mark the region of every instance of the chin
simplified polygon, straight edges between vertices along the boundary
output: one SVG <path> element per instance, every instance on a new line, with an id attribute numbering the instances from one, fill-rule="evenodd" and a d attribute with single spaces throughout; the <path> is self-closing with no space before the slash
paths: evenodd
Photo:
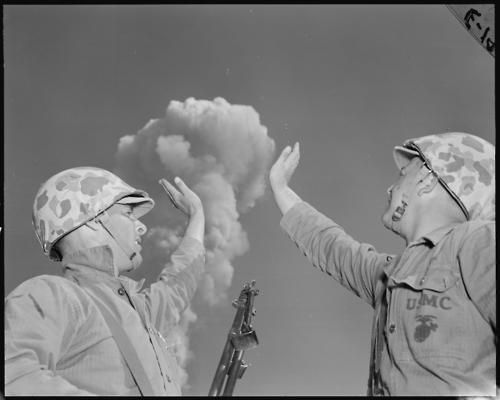
<path id="1" fill-rule="evenodd" d="M 131 272 L 139 268 L 142 263 L 143 259 L 139 253 L 136 253 L 136 256 L 131 260 L 126 260 L 128 261 L 123 260 L 123 262 L 122 267 L 118 269 L 123 272 Z"/>
<path id="2" fill-rule="evenodd" d="M 381 219 L 383 224 L 385 228 L 390 229 L 392 228 L 392 214 L 390 213 L 390 209 L 388 209 L 382 214 Z"/>
<path id="3" fill-rule="evenodd" d="M 382 222 L 385 228 L 389 230 L 399 236 L 401 236 L 400 229 L 400 225 L 398 222 L 394 222 L 392 219 L 392 214 L 390 209 L 389 208 L 382 216 Z"/>
<path id="4" fill-rule="evenodd" d="M 132 261 L 132 266 L 130 270 L 131 271 L 135 270 L 139 268 L 143 261 L 143 259 L 139 252 L 135 256 Z"/>

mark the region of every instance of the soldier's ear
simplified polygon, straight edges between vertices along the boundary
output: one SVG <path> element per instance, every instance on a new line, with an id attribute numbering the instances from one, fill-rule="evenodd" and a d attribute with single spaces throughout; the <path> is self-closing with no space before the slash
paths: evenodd
<path id="1" fill-rule="evenodd" d="M 422 178 L 418 181 L 417 186 L 417 192 L 418 196 L 422 196 L 422 195 L 431 193 L 436 187 L 438 183 L 438 178 L 432 172 L 428 171 L 428 173 Z"/>

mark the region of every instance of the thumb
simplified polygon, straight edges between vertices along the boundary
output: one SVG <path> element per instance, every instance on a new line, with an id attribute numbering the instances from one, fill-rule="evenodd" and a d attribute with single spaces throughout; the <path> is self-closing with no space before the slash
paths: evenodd
<path id="1" fill-rule="evenodd" d="M 186 187 L 186 185 L 181 178 L 175 176 L 174 181 L 180 190 L 183 192 Z"/>
<path id="2" fill-rule="evenodd" d="M 296 142 L 294 146 L 293 151 L 296 152 L 300 153 L 300 143 L 298 142 Z"/>
<path id="3" fill-rule="evenodd" d="M 181 178 L 175 176 L 174 181 L 182 194 L 185 195 L 189 194 L 191 191 L 191 190 L 187 185 Z"/>
<path id="4" fill-rule="evenodd" d="M 290 154 L 292 150 L 291 146 L 287 145 L 283 150 L 280 156 L 281 159 L 285 159 Z"/>

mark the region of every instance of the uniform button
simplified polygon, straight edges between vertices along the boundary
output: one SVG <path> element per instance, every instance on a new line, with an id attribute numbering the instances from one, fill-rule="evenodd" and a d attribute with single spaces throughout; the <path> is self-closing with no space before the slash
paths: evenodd
<path id="1" fill-rule="evenodd" d="M 389 331 L 390 333 L 394 333 L 395 329 L 395 324 L 391 324 L 389 327 Z"/>
<path id="2" fill-rule="evenodd" d="M 388 262 L 392 261 L 392 257 L 391 256 L 387 256 L 386 259 L 387 263 Z"/>
<path id="3" fill-rule="evenodd" d="M 125 291 L 121 286 L 118 290 L 118 294 L 122 296 L 125 295 L 126 292 Z"/>

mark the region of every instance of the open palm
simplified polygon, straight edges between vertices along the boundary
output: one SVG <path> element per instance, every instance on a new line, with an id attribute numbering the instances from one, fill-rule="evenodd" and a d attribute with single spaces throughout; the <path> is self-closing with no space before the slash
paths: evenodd
<path id="1" fill-rule="evenodd" d="M 172 203 L 175 207 L 179 209 L 185 214 L 189 216 L 193 215 L 196 211 L 202 210 L 202 203 L 200 199 L 197 194 L 188 187 L 180 178 L 176 177 L 174 180 L 179 190 L 164 178 L 160 179 L 159 182 L 163 187 L 168 195 Z"/>
<path id="2" fill-rule="evenodd" d="M 277 189 L 282 188 L 287 186 L 295 170 L 298 165 L 300 157 L 300 149 L 299 144 L 297 141 L 293 147 L 293 150 L 291 146 L 286 146 L 279 157 L 271 168 L 269 177 L 271 185 L 274 190 Z"/>

